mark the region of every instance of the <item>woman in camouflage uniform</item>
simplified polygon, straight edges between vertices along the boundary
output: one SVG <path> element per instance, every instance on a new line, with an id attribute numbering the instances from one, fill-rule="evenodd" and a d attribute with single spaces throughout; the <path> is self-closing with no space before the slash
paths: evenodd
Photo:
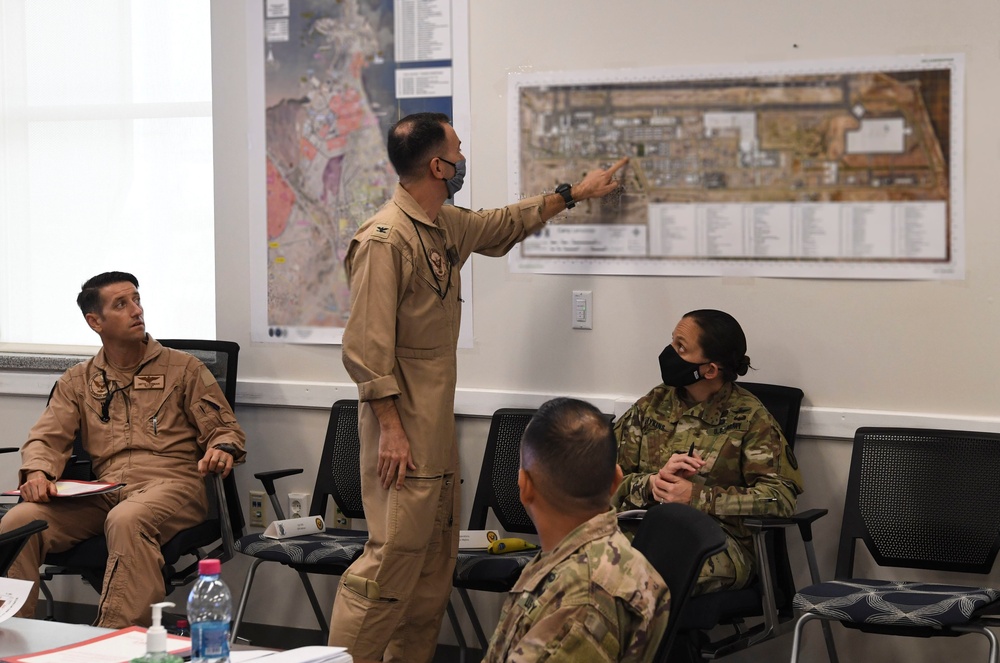
<path id="1" fill-rule="evenodd" d="M 794 512 L 797 495 L 802 492 L 802 479 L 796 461 L 776 421 L 755 396 L 735 384 L 737 377 L 745 375 L 750 367 L 745 336 L 738 322 L 729 314 L 712 309 L 688 312 L 674 328 L 671 342 L 658 357 L 663 383 L 636 402 L 615 425 L 619 461 L 625 476 L 613 499 L 618 511 L 646 508 L 658 502 L 686 503 L 713 516 L 728 535 L 728 548 L 707 561 L 697 582 L 696 594 L 742 587 L 752 578 L 755 560 L 750 531 L 743 523 L 744 516 L 788 516 Z"/>

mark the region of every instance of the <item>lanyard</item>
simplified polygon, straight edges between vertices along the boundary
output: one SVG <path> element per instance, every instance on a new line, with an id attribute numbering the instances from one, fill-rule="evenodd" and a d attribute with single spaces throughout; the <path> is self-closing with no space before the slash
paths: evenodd
<path id="1" fill-rule="evenodd" d="M 420 232 L 418 224 L 412 217 L 410 220 L 413 225 L 422 249 L 430 272 L 434 279 L 434 289 L 442 300 L 446 297 L 450 289 L 453 264 L 451 257 L 447 258 L 448 270 L 447 282 L 443 290 L 423 240 Z M 442 255 L 443 260 L 447 259 Z"/>

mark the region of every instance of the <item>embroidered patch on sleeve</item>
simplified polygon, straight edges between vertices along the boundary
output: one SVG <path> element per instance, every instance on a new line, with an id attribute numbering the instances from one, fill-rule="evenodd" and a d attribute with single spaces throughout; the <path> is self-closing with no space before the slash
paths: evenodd
<path id="1" fill-rule="evenodd" d="M 388 225 L 382 224 L 374 224 L 369 235 L 373 238 L 384 239 L 388 239 L 392 227 Z"/>

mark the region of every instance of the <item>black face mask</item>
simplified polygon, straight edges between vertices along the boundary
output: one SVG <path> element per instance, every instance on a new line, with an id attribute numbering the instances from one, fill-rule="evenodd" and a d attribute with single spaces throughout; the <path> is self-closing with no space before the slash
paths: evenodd
<path id="1" fill-rule="evenodd" d="M 662 381 L 665 385 L 678 388 L 688 386 L 704 378 L 699 371 L 699 367 L 704 364 L 691 363 L 681 358 L 672 345 L 667 345 L 658 357 Z"/>

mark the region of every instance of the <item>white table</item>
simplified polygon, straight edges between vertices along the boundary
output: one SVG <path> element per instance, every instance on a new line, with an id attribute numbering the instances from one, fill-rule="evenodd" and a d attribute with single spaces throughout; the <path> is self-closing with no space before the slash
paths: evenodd
<path id="1" fill-rule="evenodd" d="M 0 659 L 69 645 L 112 632 L 112 629 L 76 624 L 13 617 L 0 623 Z"/>

